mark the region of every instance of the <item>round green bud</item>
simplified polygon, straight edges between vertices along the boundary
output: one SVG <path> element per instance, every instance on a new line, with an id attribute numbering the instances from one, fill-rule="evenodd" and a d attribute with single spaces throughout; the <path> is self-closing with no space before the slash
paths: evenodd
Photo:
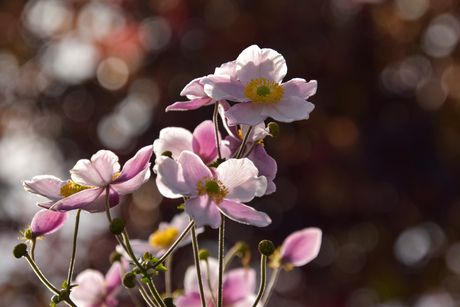
<path id="1" fill-rule="evenodd" d="M 201 249 L 200 251 L 199 249 L 198 255 L 200 260 L 207 260 L 207 259 L 210 255 L 209 251 L 205 249 Z"/>
<path id="2" fill-rule="evenodd" d="M 126 222 L 121 218 L 114 218 L 110 224 L 110 231 L 115 235 L 119 235 L 123 232 L 126 225 Z"/>
<path id="3" fill-rule="evenodd" d="M 21 244 L 18 244 L 14 247 L 13 252 L 14 257 L 18 259 L 26 255 L 27 253 L 27 245 L 23 243 L 19 243 Z"/>
<path id="4" fill-rule="evenodd" d="M 121 259 L 122 255 L 115 251 L 110 254 L 109 259 L 110 263 L 113 263 L 117 261 L 121 261 Z"/>
<path id="5" fill-rule="evenodd" d="M 166 306 L 169 307 L 175 307 L 177 306 L 173 304 L 173 299 L 170 297 L 165 297 L 167 298 L 163 298 L 165 299 L 163 300 Z"/>
<path id="6" fill-rule="evenodd" d="M 123 280 L 122 281 L 123 285 L 127 288 L 133 288 L 136 286 L 135 279 L 136 281 L 136 276 L 134 273 L 130 272 L 128 273 L 127 273 L 123 276 Z"/>
<path id="7" fill-rule="evenodd" d="M 279 125 L 278 124 L 274 122 L 270 122 L 268 125 L 268 126 L 270 133 L 269 135 L 272 137 L 277 137 L 279 135 L 280 131 Z"/>
<path id="8" fill-rule="evenodd" d="M 273 243 L 269 240 L 263 240 L 259 243 L 258 247 L 259 251 L 262 255 L 269 256 L 274 253 L 275 249 L 275 247 Z"/>
<path id="9" fill-rule="evenodd" d="M 164 151 L 162 154 L 162 156 L 166 156 L 170 158 L 172 158 L 172 152 L 170 151 Z"/>

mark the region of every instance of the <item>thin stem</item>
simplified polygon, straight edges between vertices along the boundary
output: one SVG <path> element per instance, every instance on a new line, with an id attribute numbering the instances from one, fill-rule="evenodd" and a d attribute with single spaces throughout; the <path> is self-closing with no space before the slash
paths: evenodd
<path id="1" fill-rule="evenodd" d="M 214 290 L 211 284 L 210 271 L 209 263 L 206 259 L 206 270 L 207 282 L 211 295 L 212 300 L 214 303 L 214 305 L 217 305 L 216 296 L 215 298 Z"/>
<path id="2" fill-rule="evenodd" d="M 149 289 L 157 303 L 159 305 L 162 307 L 167 307 L 163 300 L 159 294 L 157 290 L 152 282 L 150 278 L 149 279 L 147 283 L 149 288 Z"/>
<path id="3" fill-rule="evenodd" d="M 165 265 L 167 269 L 167 270 L 165 273 L 165 281 L 166 295 L 167 297 L 171 297 L 172 293 L 172 263 L 173 255 L 169 256 L 171 257 L 166 258 Z"/>
<path id="4" fill-rule="evenodd" d="M 75 263 L 76 249 L 76 245 L 78 233 L 80 217 L 81 209 L 78 209 L 76 215 L 76 219 L 75 224 L 73 241 L 71 259 L 69 267 L 68 275 L 66 285 L 66 290 L 69 290 L 71 287 L 71 282 Z"/>
<path id="5" fill-rule="evenodd" d="M 139 290 L 139 291 L 147 304 L 152 307 L 157 307 L 148 295 L 141 283 L 140 283 L 136 280 L 135 279 L 135 283 Z"/>
<path id="6" fill-rule="evenodd" d="M 225 254 L 224 263 L 224 272 L 226 272 L 227 271 L 230 264 L 234 257 L 241 253 L 242 246 L 246 245 L 244 244 L 246 243 L 238 242 L 229 250 L 228 249 L 226 256 Z"/>
<path id="7" fill-rule="evenodd" d="M 266 268 L 267 256 L 263 255 L 261 257 L 261 276 L 260 285 L 257 297 L 253 305 L 253 307 L 256 307 L 258 304 L 261 298 L 264 291 L 266 280 Z"/>
<path id="8" fill-rule="evenodd" d="M 246 153 L 244 157 L 248 157 L 259 143 L 260 142 L 254 142 L 251 146 L 247 153 Z"/>
<path id="9" fill-rule="evenodd" d="M 276 268 L 273 272 L 271 276 L 270 281 L 268 285 L 264 296 L 262 300 L 262 307 L 266 305 L 268 302 L 273 291 L 275 285 L 279 276 L 279 274 L 281 270 L 280 268 Z"/>
<path id="10" fill-rule="evenodd" d="M 224 262 L 224 239 L 225 221 L 225 217 L 222 213 L 221 216 L 222 222 L 220 227 L 219 228 L 219 245 L 218 256 L 219 268 L 218 285 L 217 306 L 218 307 L 222 307 L 223 303 L 223 284 Z"/>
<path id="11" fill-rule="evenodd" d="M 60 294 L 60 291 L 49 282 L 40 270 L 34 261 L 27 252 L 24 256 L 27 260 L 39 279 L 40 279 L 45 286 L 52 292 L 58 295 Z"/>
<path id="12" fill-rule="evenodd" d="M 218 154 L 218 158 L 221 159 L 222 159 L 220 147 L 219 135 L 218 130 L 218 106 L 219 104 L 217 100 L 215 103 L 215 106 L 213 114 L 213 120 L 215 131 L 216 146 Z"/>
<path id="13" fill-rule="evenodd" d="M 203 283 L 201 276 L 200 261 L 198 253 L 198 245 L 195 227 L 191 228 L 192 234 L 192 242 L 195 265 L 197 273 L 198 285 L 199 285 L 200 295 L 202 307 L 206 307 L 206 299 L 205 299 Z"/>
<path id="14" fill-rule="evenodd" d="M 251 126 L 250 126 L 247 132 L 239 149 L 236 155 L 237 160 L 238 159 L 241 158 L 242 155 L 246 146 L 248 138 L 253 127 Z"/>

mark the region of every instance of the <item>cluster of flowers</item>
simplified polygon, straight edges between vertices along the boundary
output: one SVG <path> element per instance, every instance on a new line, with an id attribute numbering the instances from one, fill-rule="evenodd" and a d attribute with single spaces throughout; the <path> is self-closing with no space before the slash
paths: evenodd
<path id="1" fill-rule="evenodd" d="M 274 283 L 265 290 L 265 262 L 268 255 L 274 278 L 281 268 L 288 269 L 306 264 L 317 256 L 321 242 L 321 229 L 310 227 L 297 231 L 287 237 L 279 249 L 275 250 L 271 242 L 259 245 L 262 256 L 261 285 L 258 295 L 254 294 L 256 282 L 256 272 L 248 267 L 226 270 L 232 255 L 223 256 L 224 218 L 248 225 L 263 227 L 271 223 L 270 216 L 245 204 L 253 199 L 275 192 L 276 161 L 266 153 L 262 140 L 268 136 L 276 136 L 278 132 L 276 123 L 264 124 L 267 117 L 283 122 L 307 119 L 315 106 L 306 100 L 316 92 L 317 82 L 296 78 L 282 84 L 288 69 L 282 55 L 271 49 L 261 49 L 255 45 L 247 48 L 234 60 L 218 67 L 213 74 L 193 80 L 180 92 L 190 100 L 173 103 L 166 111 L 192 110 L 207 105 L 215 106 L 213 120 L 207 120 L 198 125 L 193 132 L 177 127 L 169 127 L 160 131 L 159 138 L 151 145 L 143 147 L 121 168 L 116 155 L 109 150 L 100 150 L 89 159 L 80 160 L 70 171 L 71 179 L 65 181 L 50 175 L 37 176 L 22 183 L 27 191 L 45 197 L 48 201 L 37 203 L 42 209 L 33 218 L 30 227 L 23 232 L 23 238 L 33 246 L 29 254 L 26 244 L 19 244 L 13 252 L 17 258 L 25 257 L 45 285 L 55 294 L 51 303 L 52 307 L 62 301 L 71 306 L 117 306 L 116 295 L 122 284 L 129 288 L 137 287 L 148 306 L 264 306 L 267 302 Z M 58 230 L 67 221 L 69 210 L 77 210 L 77 230 L 80 209 L 91 213 L 106 212 L 111 230 L 120 242 L 116 249 L 120 256 L 106 275 L 94 270 L 85 270 L 72 281 L 73 257 L 68 277 L 61 290 L 53 286 L 36 267 L 33 252 L 37 239 Z M 155 153 L 154 171 L 158 189 L 164 197 L 184 199 L 183 210 L 169 223 L 163 222 L 147 241 L 128 239 L 123 220 L 111 218 L 109 209 L 119 204 L 120 197 L 136 190 L 150 178 L 150 158 Z M 169 256 L 176 248 L 193 242 L 195 265 L 185 272 L 184 290 L 172 299 L 162 299 L 155 289 L 151 277 L 170 268 Z M 197 235 L 204 231 L 204 225 L 219 229 L 219 257 L 215 260 L 197 249 Z M 228 135 L 223 139 L 218 126 L 219 117 Z M 149 294 L 139 280 L 149 287 Z M 165 296 L 171 296 L 169 288 Z"/>

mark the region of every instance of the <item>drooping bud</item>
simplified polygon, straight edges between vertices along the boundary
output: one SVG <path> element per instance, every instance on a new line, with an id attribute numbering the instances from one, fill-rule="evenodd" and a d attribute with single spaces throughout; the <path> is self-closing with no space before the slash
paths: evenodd
<path id="1" fill-rule="evenodd" d="M 117 261 L 121 261 L 122 254 L 121 256 L 121 254 L 116 252 L 117 251 L 115 251 L 111 253 L 109 257 L 109 261 L 112 263 L 113 263 Z"/>
<path id="2" fill-rule="evenodd" d="M 123 280 L 122 281 L 123 285 L 127 288 L 134 288 L 136 285 L 135 281 L 136 277 L 136 275 L 134 273 L 130 272 L 128 273 L 127 273 L 123 276 Z"/>
<path id="3" fill-rule="evenodd" d="M 275 251 L 275 247 L 273 243 L 271 241 L 267 240 L 263 240 L 259 243 L 258 247 L 259 251 L 262 255 L 269 256 Z"/>
<path id="4" fill-rule="evenodd" d="M 275 122 L 270 122 L 268 125 L 269 131 L 270 131 L 269 135 L 272 137 L 277 137 L 279 135 L 280 131 L 279 125 Z"/>
<path id="5" fill-rule="evenodd" d="M 198 255 L 200 260 L 207 260 L 210 255 L 209 251 L 205 249 L 201 249 L 200 251 L 199 249 Z"/>
<path id="6" fill-rule="evenodd" d="M 13 250 L 13 254 L 15 258 L 19 259 L 27 254 L 27 245 L 24 243 L 20 243 L 15 246 Z"/>
<path id="7" fill-rule="evenodd" d="M 110 231 L 115 235 L 119 235 L 123 232 L 126 225 L 126 222 L 121 218 L 114 218 L 110 224 Z"/>

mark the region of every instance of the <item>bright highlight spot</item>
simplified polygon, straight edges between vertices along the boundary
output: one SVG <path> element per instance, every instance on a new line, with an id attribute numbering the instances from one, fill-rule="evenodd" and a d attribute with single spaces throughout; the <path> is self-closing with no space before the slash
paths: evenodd
<path id="1" fill-rule="evenodd" d="M 110 90 L 116 90 L 121 88 L 127 83 L 129 75 L 129 71 L 128 67 L 124 61 L 118 58 L 113 57 L 103 60 L 98 66 L 96 75 L 99 82 L 102 86 Z"/>

